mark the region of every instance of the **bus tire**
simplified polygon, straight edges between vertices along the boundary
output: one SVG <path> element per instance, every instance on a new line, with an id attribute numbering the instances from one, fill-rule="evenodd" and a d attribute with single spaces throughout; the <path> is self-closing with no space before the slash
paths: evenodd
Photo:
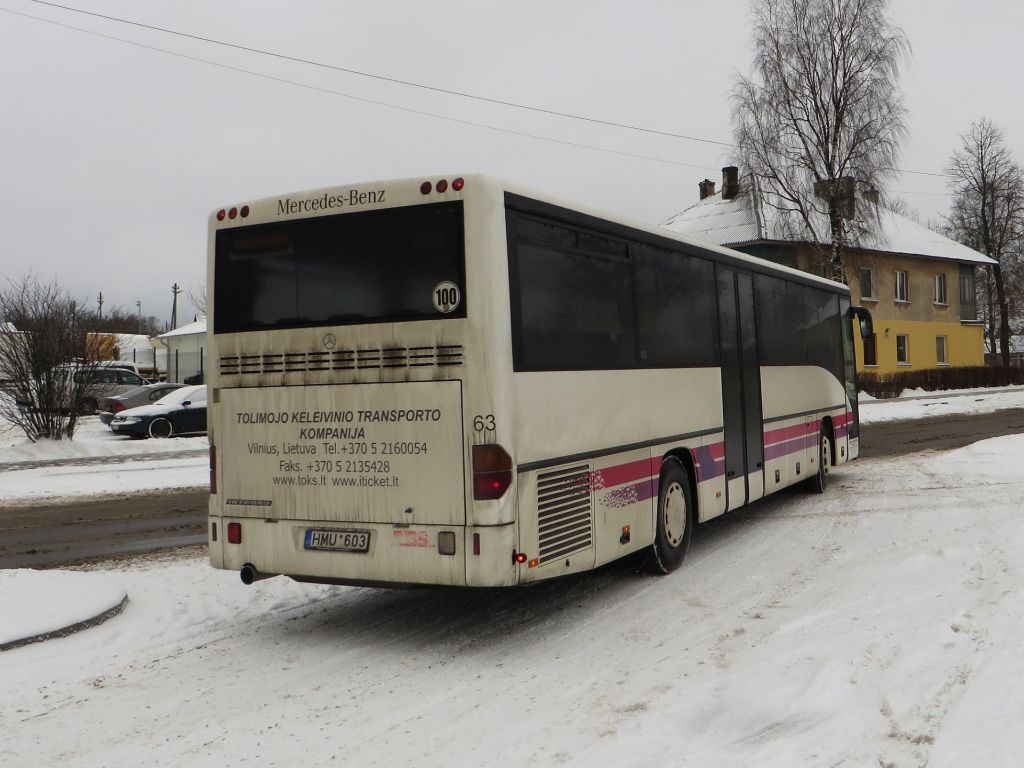
<path id="1" fill-rule="evenodd" d="M 647 560 L 647 570 L 653 573 L 666 574 L 676 570 L 682 563 L 689 545 L 694 517 L 690 482 L 685 469 L 677 459 L 669 458 L 663 463 L 659 486 L 654 542 L 650 548 Z"/>
<path id="2" fill-rule="evenodd" d="M 173 428 L 171 422 L 164 418 L 155 418 L 150 424 L 148 429 L 149 435 L 153 438 L 167 438 L 171 436 L 173 432 Z"/>
<path id="3" fill-rule="evenodd" d="M 832 443 L 826 430 L 822 429 L 819 434 L 818 449 L 818 471 L 809 481 L 809 485 L 812 492 L 820 494 L 825 492 L 828 484 L 828 479 L 831 467 L 832 459 Z"/>

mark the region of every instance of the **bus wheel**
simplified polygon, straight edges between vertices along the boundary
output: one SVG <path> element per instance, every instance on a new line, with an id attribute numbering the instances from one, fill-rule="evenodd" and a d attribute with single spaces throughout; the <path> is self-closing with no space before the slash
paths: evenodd
<path id="1" fill-rule="evenodd" d="M 170 437 L 173 431 L 171 423 L 166 418 L 156 418 L 150 423 L 148 432 L 152 438 L 166 438 Z"/>
<path id="2" fill-rule="evenodd" d="M 691 493 L 689 479 L 685 470 L 678 460 L 670 458 L 663 463 L 659 489 L 655 540 L 650 549 L 646 568 L 653 573 L 666 574 L 672 572 L 681 565 L 689 545 L 693 518 Z"/>
<path id="3" fill-rule="evenodd" d="M 810 479 L 810 487 L 814 493 L 824 493 L 828 484 L 828 478 L 832 461 L 832 456 L 831 443 L 828 435 L 823 429 L 819 436 L 819 446 L 818 471 L 816 475 Z"/>

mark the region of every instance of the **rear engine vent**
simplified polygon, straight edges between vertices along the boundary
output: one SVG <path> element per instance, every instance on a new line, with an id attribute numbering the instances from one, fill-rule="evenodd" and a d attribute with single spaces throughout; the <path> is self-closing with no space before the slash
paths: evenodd
<path id="1" fill-rule="evenodd" d="M 591 469 L 590 465 L 582 464 L 538 474 L 539 563 L 543 564 L 590 547 L 592 543 Z"/>
<path id="2" fill-rule="evenodd" d="M 304 352 L 269 353 L 258 355 L 223 356 L 220 360 L 220 375 L 259 374 L 425 367 L 456 366 L 463 365 L 463 347 L 459 344 L 430 346 L 358 349 Z"/>

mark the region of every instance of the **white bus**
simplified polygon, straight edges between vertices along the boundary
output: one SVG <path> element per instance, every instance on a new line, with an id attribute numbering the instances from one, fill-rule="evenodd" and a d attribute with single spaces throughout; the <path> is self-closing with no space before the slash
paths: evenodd
<path id="1" fill-rule="evenodd" d="M 246 583 L 280 573 L 301 581 L 367 585 L 510 586 L 580 572 L 643 550 L 650 569 L 669 573 L 682 563 L 693 526 L 802 481 L 824 491 L 830 467 L 857 457 L 858 438 L 850 292 L 840 284 L 718 247 L 703 245 L 662 230 L 578 210 L 481 175 L 357 184 L 241 203 L 215 212 L 209 223 L 210 363 L 208 367 L 211 482 L 209 553 L 214 567 L 238 570 Z"/>

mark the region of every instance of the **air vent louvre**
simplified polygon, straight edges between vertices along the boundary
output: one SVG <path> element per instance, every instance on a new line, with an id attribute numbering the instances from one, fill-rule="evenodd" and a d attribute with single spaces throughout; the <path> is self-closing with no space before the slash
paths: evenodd
<path id="1" fill-rule="evenodd" d="M 303 352 L 268 353 L 259 355 L 224 356 L 220 358 L 220 374 L 226 376 L 248 374 L 256 374 L 377 369 L 390 369 L 414 367 L 461 366 L 464 361 L 464 351 L 462 345 L 439 345 L 433 346 L 399 347 Z"/>
<path id="2" fill-rule="evenodd" d="M 592 545 L 593 526 L 591 496 L 591 466 L 582 464 L 538 474 L 538 509 L 539 563 L 542 564 L 588 548 Z"/>

